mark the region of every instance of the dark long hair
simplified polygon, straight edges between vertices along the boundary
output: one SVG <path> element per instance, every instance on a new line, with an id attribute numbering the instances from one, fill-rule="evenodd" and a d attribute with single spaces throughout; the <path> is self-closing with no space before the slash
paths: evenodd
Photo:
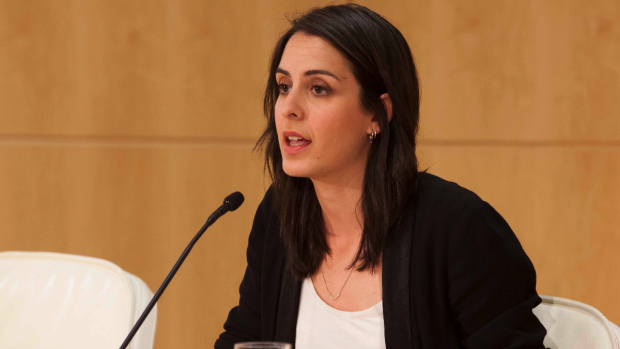
<path id="1" fill-rule="evenodd" d="M 326 240 L 326 230 L 321 209 L 311 179 L 289 176 L 284 172 L 275 121 L 275 105 L 280 92 L 275 75 L 288 40 L 297 32 L 319 37 L 327 41 L 347 59 L 354 75 L 361 87 L 360 98 L 362 107 L 378 118 L 381 132 L 373 142 L 369 154 L 364 176 L 361 203 L 363 218 L 363 231 L 359 248 L 351 265 L 361 271 L 368 268 L 372 271 L 379 265 L 383 249 L 391 229 L 397 221 L 409 193 L 416 180 L 418 163 L 415 152 L 419 115 L 419 87 L 415 65 L 407 43 L 401 33 L 384 18 L 367 8 L 356 4 L 347 4 L 313 9 L 301 16 L 291 21 L 291 28 L 278 40 L 271 58 L 269 75 L 264 96 L 264 111 L 268 124 L 256 146 L 265 153 L 265 166 L 271 176 L 274 204 L 280 219 L 280 234 L 287 250 L 288 264 L 294 276 L 301 279 L 315 273 L 330 250 Z M 392 101 L 393 119 L 388 123 L 386 110 L 380 96 L 387 91 Z"/>

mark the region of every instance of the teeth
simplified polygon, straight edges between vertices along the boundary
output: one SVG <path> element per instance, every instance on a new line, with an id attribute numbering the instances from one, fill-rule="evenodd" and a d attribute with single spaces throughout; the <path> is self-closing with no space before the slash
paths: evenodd
<path id="1" fill-rule="evenodd" d="M 303 139 L 300 137 L 289 136 L 288 139 L 293 141 L 297 141 Z"/>

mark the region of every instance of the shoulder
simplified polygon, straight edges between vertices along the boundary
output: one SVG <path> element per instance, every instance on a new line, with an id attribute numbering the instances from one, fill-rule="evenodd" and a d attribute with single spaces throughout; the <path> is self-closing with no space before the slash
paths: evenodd
<path id="1" fill-rule="evenodd" d="M 467 200 L 478 197 L 475 193 L 461 186 L 454 182 L 449 181 L 432 174 L 425 172 L 420 172 L 418 175 L 418 190 L 427 195 L 441 199 L 441 198 L 448 199 L 453 199 L 451 200 L 462 198 Z"/>
<path id="2" fill-rule="evenodd" d="M 270 241 L 278 238 L 279 226 L 279 219 L 275 212 L 273 192 L 273 188 L 271 185 L 265 193 L 263 198 L 257 208 L 254 218 L 251 231 L 249 237 L 249 247 L 253 247 L 253 246 L 262 248 L 266 244 L 270 244 Z"/>
<path id="3" fill-rule="evenodd" d="M 479 266 L 494 264 L 496 268 L 501 264 L 508 269 L 516 263 L 529 270 L 533 268 L 517 237 L 503 217 L 488 203 L 471 191 L 456 184 L 427 173 L 421 173 L 419 177 L 418 190 L 418 211 L 416 215 L 416 234 L 426 237 L 426 241 L 431 242 L 446 255 L 451 256 L 450 261 L 460 261 L 452 266 L 457 269 L 467 265 L 475 265 Z M 472 271 L 463 269 L 463 275 Z"/>
<path id="4" fill-rule="evenodd" d="M 271 184 L 265 193 L 258 208 L 261 214 L 269 216 L 273 211 L 274 201 L 273 203 L 274 198 L 273 193 L 273 185 L 272 186 Z"/>
<path id="5" fill-rule="evenodd" d="M 481 199 L 477 194 L 455 183 L 443 179 L 435 175 L 423 172 L 418 173 L 417 190 L 417 199 L 418 209 L 425 213 L 433 212 L 432 216 L 442 219 L 455 219 L 471 210 L 482 209 L 488 204 Z"/>
<path id="6" fill-rule="evenodd" d="M 258 206 L 255 217 L 255 221 L 258 221 L 266 226 L 272 224 L 275 217 L 275 209 L 273 189 L 273 185 L 270 185 L 263 197 L 263 198 Z"/>
<path id="7" fill-rule="evenodd" d="M 473 192 L 456 184 L 427 173 L 420 173 L 418 180 L 418 193 L 416 219 L 416 233 L 427 237 L 431 240 L 448 248 L 453 253 L 472 251 L 484 252 L 488 249 L 505 253 L 509 250 L 520 258 L 524 256 L 522 248 L 516 236 L 504 218 L 489 204 Z"/>

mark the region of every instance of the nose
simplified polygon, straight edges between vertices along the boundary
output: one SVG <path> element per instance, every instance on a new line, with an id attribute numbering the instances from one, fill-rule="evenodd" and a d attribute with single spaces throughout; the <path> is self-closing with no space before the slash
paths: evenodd
<path id="1" fill-rule="evenodd" d="M 281 95 L 278 98 L 277 103 L 279 111 L 282 117 L 289 118 L 298 119 L 303 118 L 304 114 L 303 102 L 303 98 L 302 91 L 298 91 L 293 87 L 287 94 Z"/>

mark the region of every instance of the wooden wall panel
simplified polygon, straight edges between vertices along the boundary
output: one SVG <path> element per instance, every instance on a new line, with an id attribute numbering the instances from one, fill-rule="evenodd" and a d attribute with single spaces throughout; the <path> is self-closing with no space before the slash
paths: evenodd
<path id="1" fill-rule="evenodd" d="M 251 155 L 251 144 L 194 146 L 176 145 L 136 145 L 100 144 L 92 146 L 58 142 L 50 144 L 12 145 L 4 143 L 0 147 L 0 164 L 5 165 L 0 172 L 0 250 L 25 250 L 61 252 L 92 256 L 109 260 L 143 279 L 153 291 L 157 289 L 184 249 L 212 212 L 221 205 L 224 197 L 237 189 L 245 194 L 246 201 L 241 208 L 224 216 L 205 233 L 159 302 L 159 311 L 156 340 L 156 348 L 186 348 L 203 347 L 219 335 L 228 312 L 238 301 L 238 287 L 245 269 L 245 251 L 254 213 L 264 194 L 261 160 Z"/>
<path id="2" fill-rule="evenodd" d="M 162 1 L 51 1 L 0 1 L 0 75 L 0 103 L 4 109 L 0 115 L 1 133 L 17 135 L 59 135 L 138 136 L 242 138 L 255 137 L 263 127 L 260 98 L 267 71 L 267 63 L 274 36 L 269 34 L 277 28 L 258 2 Z"/>
<path id="3" fill-rule="evenodd" d="M 430 9 L 425 14 L 432 19 L 404 22 L 401 28 L 412 44 L 414 55 L 419 63 L 422 92 L 423 133 L 428 139 L 457 140 L 591 141 L 595 143 L 607 141 L 619 142 L 620 136 L 620 2 L 606 0 L 561 2 L 535 1 L 431 1 Z M 394 4 L 395 12 L 400 4 Z"/>
<path id="4" fill-rule="evenodd" d="M 617 255 L 620 248 L 620 147 L 558 147 L 554 146 L 530 147 L 471 145 L 426 145 L 421 148 L 422 166 L 429 171 L 473 191 L 495 208 L 512 227 L 535 266 L 538 274 L 538 293 L 563 297 L 580 301 L 596 307 L 615 323 L 620 323 L 620 300 L 615 296 L 620 288 L 620 280 L 616 277 L 620 272 Z"/>
<path id="5" fill-rule="evenodd" d="M 233 1 L 222 3 L 206 1 L 68 1 L 54 2 L 40 1 L 0 2 L 0 103 L 5 111 L 0 116 L 2 134 L 197 137 L 255 138 L 262 128 L 260 98 L 266 75 L 268 58 L 278 33 L 285 27 L 284 13 L 303 12 L 319 1 L 259 2 Z M 485 1 L 381 2 L 372 0 L 363 2 L 394 22 L 408 39 L 419 65 L 423 91 L 424 134 L 431 139 L 495 140 L 620 141 L 620 16 L 620 3 L 610 0 L 576 1 L 571 4 L 535 1 Z"/>

